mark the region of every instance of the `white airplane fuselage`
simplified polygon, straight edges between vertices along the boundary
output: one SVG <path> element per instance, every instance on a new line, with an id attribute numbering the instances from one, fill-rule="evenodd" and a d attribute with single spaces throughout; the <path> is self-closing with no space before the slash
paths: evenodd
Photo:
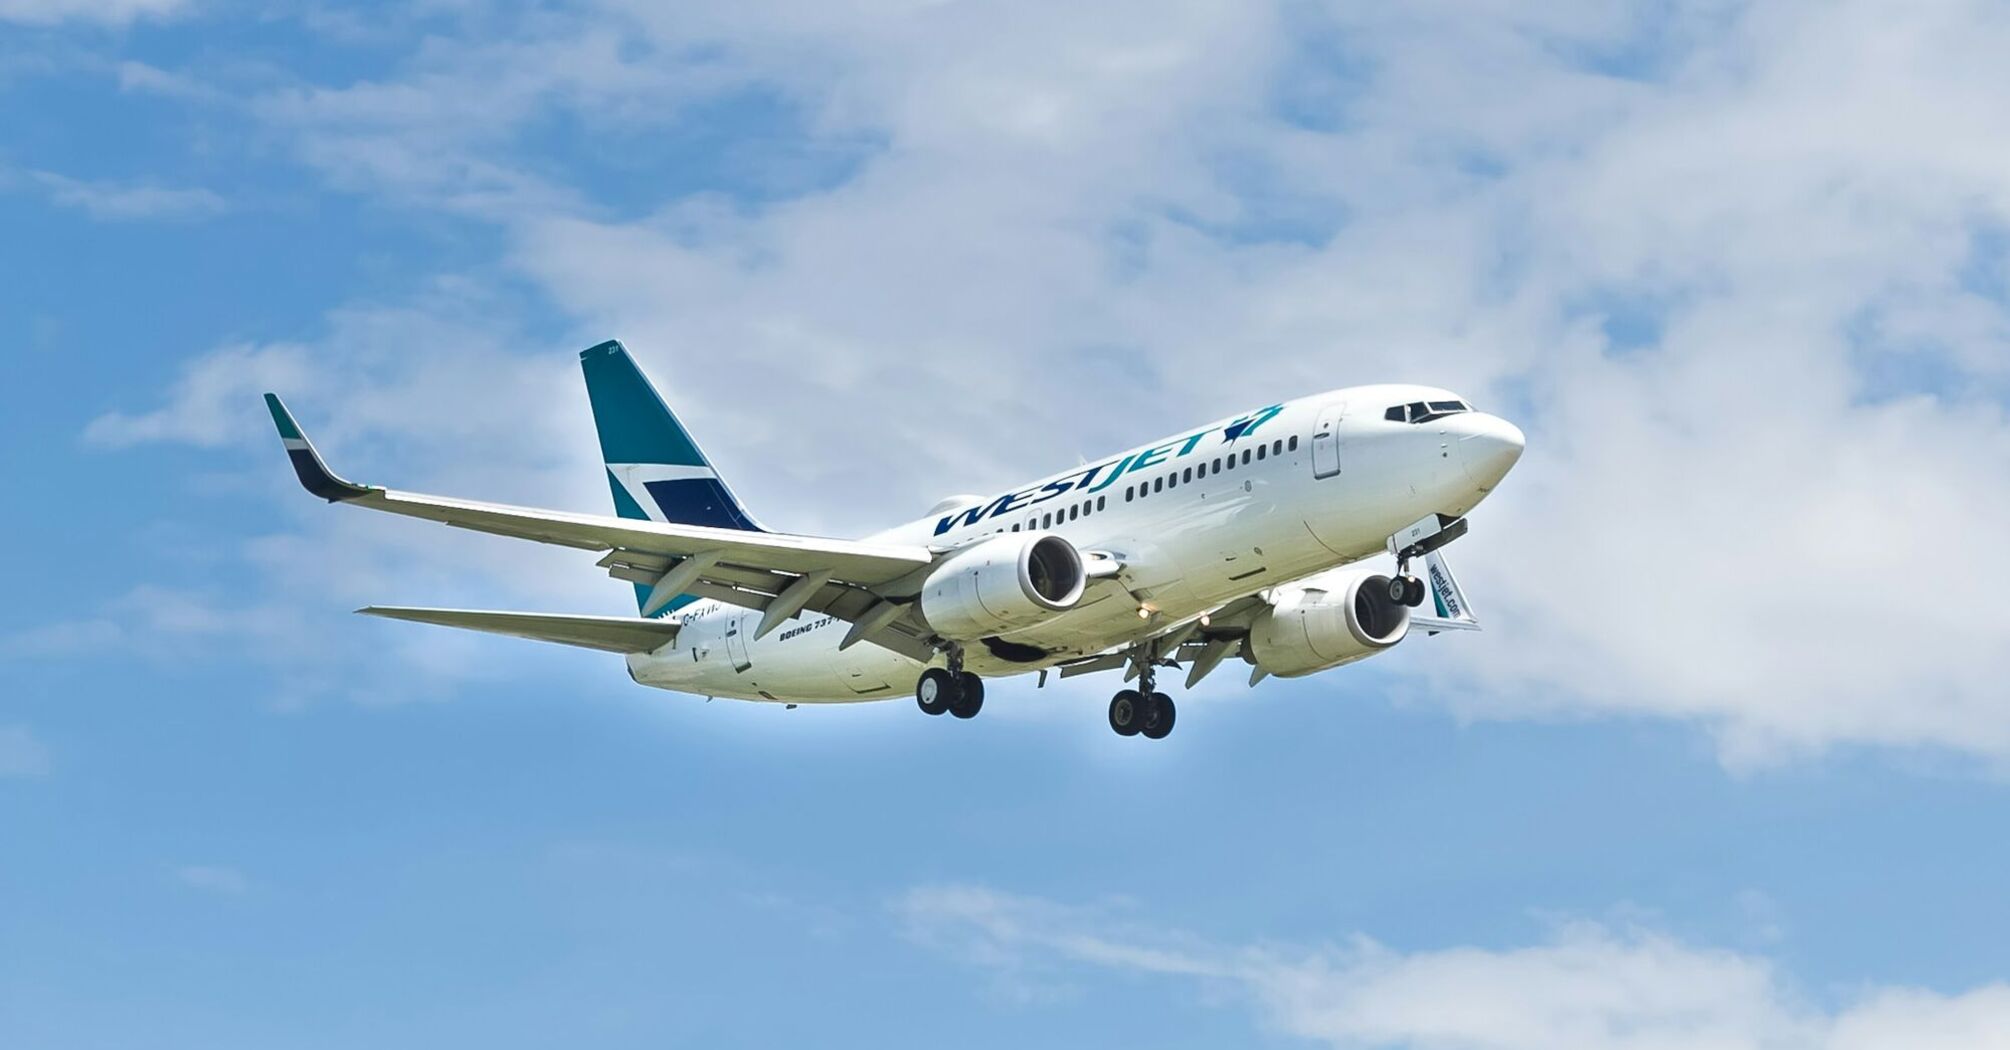
<path id="1" fill-rule="evenodd" d="M 1050 532 L 1122 564 L 1120 572 L 1093 580 L 1077 605 L 1000 639 L 1003 645 L 967 645 L 965 669 L 987 678 L 1023 674 L 1126 646 L 1249 595 L 1303 581 L 1386 551 L 1390 535 L 1427 515 L 1464 516 L 1491 492 L 1519 456 L 1523 437 L 1511 423 L 1480 411 L 1461 411 L 1415 423 L 1385 417 L 1391 406 L 1459 400 L 1449 391 L 1423 386 L 1383 385 L 1340 389 L 1220 421 L 985 499 L 960 503 L 869 538 L 951 550 L 1012 531 Z M 912 696 L 926 664 L 868 642 L 840 649 L 848 622 L 808 611 L 756 640 L 760 612 L 703 599 L 670 614 L 683 625 L 673 644 L 627 657 L 630 674 L 641 684 L 702 695 L 797 703 L 862 701 Z"/>

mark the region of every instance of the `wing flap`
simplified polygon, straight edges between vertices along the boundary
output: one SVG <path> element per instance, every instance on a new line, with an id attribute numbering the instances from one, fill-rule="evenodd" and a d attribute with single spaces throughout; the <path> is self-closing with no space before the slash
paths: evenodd
<path id="1" fill-rule="evenodd" d="M 681 625 L 670 622 L 630 617 L 529 613 L 451 609 L 372 606 L 357 610 L 360 614 L 517 637 L 623 654 L 649 652 L 674 641 Z"/>

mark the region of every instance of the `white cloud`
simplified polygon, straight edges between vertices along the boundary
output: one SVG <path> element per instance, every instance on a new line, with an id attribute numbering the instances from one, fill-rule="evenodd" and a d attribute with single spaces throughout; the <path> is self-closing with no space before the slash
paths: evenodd
<path id="1" fill-rule="evenodd" d="M 249 881 L 241 872 L 232 867 L 212 865 L 186 865 L 174 869 L 174 878 L 183 885 L 197 891 L 226 895 L 240 895 L 249 888 Z"/>
<path id="2" fill-rule="evenodd" d="M 166 405 L 141 414 L 108 413 L 93 420 L 85 431 L 86 441 L 103 446 L 122 447 L 148 442 L 169 441 L 212 447 L 239 440 L 272 423 L 260 397 L 263 392 L 305 388 L 311 371 L 305 352 L 297 345 L 283 344 L 264 346 L 241 344 L 220 348 L 191 361 L 167 394 Z"/>
<path id="3" fill-rule="evenodd" d="M 1523 418 L 1534 440 L 1523 466 L 1455 553 L 1492 630 L 1406 657 L 1464 717 L 1653 715 L 1707 725 L 1731 761 L 1766 762 L 1842 744 L 1924 746 L 2010 759 L 2010 628 L 1961 598 L 2010 585 L 2010 550 L 1962 539 L 1951 571 L 1928 550 L 1935 531 L 2010 515 L 2006 281 L 1987 261 L 1990 231 L 2010 227 L 2010 123 L 2010 28 L 1996 5 L 1958 0 L 1913 4 L 1418 6 L 803 4 L 778 0 L 663 15 L 648 5 L 619 6 L 621 19 L 541 18 L 467 40 L 434 38 L 393 76 L 339 87 L 300 85 L 259 107 L 340 185 L 465 209 L 509 234 L 514 264 L 592 333 L 626 337 L 765 518 L 801 530 L 860 531 L 946 492 L 1003 486 L 1026 473 L 1280 395 L 1380 379 L 1436 379 Z M 561 112 L 606 138 L 743 86 L 797 106 L 809 141 L 881 144 L 837 185 L 763 205 L 687 196 L 635 221 L 609 218 L 589 178 L 522 144 L 524 131 Z M 1627 312 L 1639 334 L 1621 347 L 1600 326 Z M 507 397 L 468 414 L 504 421 L 524 403 Z M 161 422 L 156 437 L 215 433 Z M 329 373 L 374 368 L 322 355 Z M 147 436 L 114 421 L 98 437 Z M 485 473 L 512 453 L 482 449 Z"/>
<path id="4" fill-rule="evenodd" d="M 123 26 L 142 19 L 163 20 L 188 13 L 194 6 L 191 0 L 0 0 L 0 20 L 39 25 L 49 25 L 66 22 L 90 22 L 113 26 Z"/>
<path id="5" fill-rule="evenodd" d="M 1113 916 L 1109 909 L 1072 908 L 975 887 L 939 887 L 914 890 L 896 902 L 896 912 L 917 939 L 971 965 L 1003 975 L 1013 989 L 1032 979 L 1052 986 L 1091 982 L 1107 972 L 1200 984 L 1208 1001 L 1236 1003 L 1250 1010 L 1263 1028 L 1339 1047 L 1417 1050 L 1658 1050 L 1677 1047 L 1764 1050 L 1946 1050 L 2010 1046 L 2010 985 L 1988 984 L 1954 996 L 1907 988 L 1865 988 L 1834 1009 L 1813 1004 L 1765 958 L 1691 946 L 1656 932 L 1582 923 L 1563 926 L 1542 943 L 1516 948 L 1453 947 L 1405 952 L 1357 935 L 1336 946 L 1221 945 Z"/>
<path id="6" fill-rule="evenodd" d="M 129 651 L 145 659 L 234 658 L 269 664 L 281 681 L 269 703 L 291 709 L 331 697 L 383 703 L 441 696 L 455 683 L 496 680 L 543 660 L 595 661 L 596 656 L 365 620 L 350 614 L 364 604 L 550 607 L 585 612 L 633 610 L 630 588 L 593 567 L 592 556 L 329 506 L 300 490 L 259 394 L 278 391 L 336 470 L 363 482 L 549 506 L 605 511 L 609 498 L 573 356 L 524 353 L 494 301 L 447 281 L 407 307 L 343 309 L 330 314 L 327 333 L 307 344 L 223 347 L 189 361 L 161 407 L 100 417 L 86 431 L 91 442 L 113 447 L 160 440 L 243 450 L 245 480 L 216 494 L 222 501 L 254 496 L 292 519 L 281 529 L 232 535 L 234 565 L 254 571 L 259 585 L 142 583 L 99 610 L 95 621 L 118 626 Z M 610 686 L 622 682 L 618 662 L 600 661 Z"/>
<path id="7" fill-rule="evenodd" d="M 0 779 L 41 777 L 49 774 L 53 765 L 47 748 L 27 727 L 18 725 L 0 725 Z"/>
<path id="8" fill-rule="evenodd" d="M 201 188 L 173 188 L 154 185 L 81 180 L 46 171 L 28 172 L 28 178 L 41 187 L 51 201 L 58 205 L 82 210 L 94 218 L 105 221 L 180 220 L 208 217 L 226 211 L 227 203 L 217 193 Z"/>
<path id="9" fill-rule="evenodd" d="M 33 658 L 66 657 L 100 652 L 119 641 L 121 633 L 117 624 L 103 617 L 49 623 L 0 637 L 0 658 Z"/>

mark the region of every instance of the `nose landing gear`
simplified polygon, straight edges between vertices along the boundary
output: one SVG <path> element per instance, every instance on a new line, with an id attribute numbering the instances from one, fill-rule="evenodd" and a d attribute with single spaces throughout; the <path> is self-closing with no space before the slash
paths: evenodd
<path id="1" fill-rule="evenodd" d="M 1426 595 L 1426 586 L 1423 580 L 1407 572 L 1407 564 L 1401 564 L 1398 569 L 1398 574 L 1390 579 L 1388 587 L 1388 597 L 1395 603 L 1414 608 L 1421 605 Z"/>

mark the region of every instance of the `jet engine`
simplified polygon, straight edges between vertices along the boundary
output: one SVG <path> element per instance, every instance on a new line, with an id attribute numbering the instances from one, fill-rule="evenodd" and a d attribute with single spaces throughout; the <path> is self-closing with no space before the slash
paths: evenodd
<path id="1" fill-rule="evenodd" d="M 1275 594 L 1271 607 L 1258 615 L 1251 626 L 1246 656 L 1249 661 L 1275 677 L 1296 677 L 1347 664 L 1392 647 L 1405 638 L 1410 625 L 1410 608 L 1389 599 L 1389 576 L 1356 570 L 1326 574 Z"/>
<path id="2" fill-rule="evenodd" d="M 1079 551 L 1066 539 L 1050 533 L 1009 533 L 984 540 L 949 557 L 928 576 L 922 588 L 919 607 L 932 630 L 950 639 L 973 640 L 1029 627 L 1052 614 L 1069 609 L 1082 597 L 1086 583 L 1084 563 Z"/>

